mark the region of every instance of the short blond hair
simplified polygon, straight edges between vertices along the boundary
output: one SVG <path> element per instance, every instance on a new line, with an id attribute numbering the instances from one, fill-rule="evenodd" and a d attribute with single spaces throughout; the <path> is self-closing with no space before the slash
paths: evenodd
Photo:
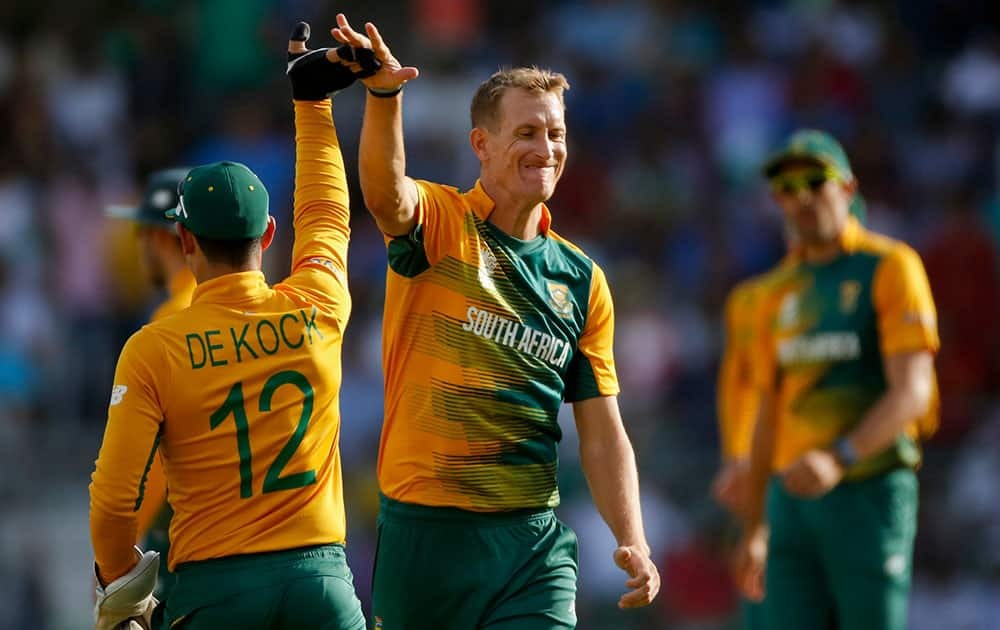
<path id="1" fill-rule="evenodd" d="M 519 88 L 538 94 L 550 92 L 556 94 L 560 102 L 564 106 L 563 93 L 571 87 L 563 74 L 534 66 L 499 70 L 480 85 L 472 101 L 470 114 L 473 127 L 483 127 L 495 130 L 498 119 L 500 99 L 509 88 Z"/>

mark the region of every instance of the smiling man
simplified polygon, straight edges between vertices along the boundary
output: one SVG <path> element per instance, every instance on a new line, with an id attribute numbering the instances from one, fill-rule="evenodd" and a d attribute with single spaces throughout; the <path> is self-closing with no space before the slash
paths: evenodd
<path id="1" fill-rule="evenodd" d="M 353 47 L 372 47 L 383 68 L 363 83 L 369 88 L 360 147 L 360 180 L 366 204 L 385 236 L 389 262 L 384 325 L 385 415 L 378 464 L 381 504 L 372 611 L 377 628 L 435 628 L 547 629 L 575 627 L 577 537 L 551 511 L 558 505 L 557 446 L 562 434 L 556 416 L 563 401 L 572 403 L 581 445 L 581 461 L 597 506 L 619 543 L 612 558 L 629 575 L 620 607 L 647 606 L 658 593 L 659 579 L 643 530 L 634 455 L 619 413 L 612 348 L 613 308 L 605 275 L 592 259 L 554 232 L 546 201 L 552 196 L 568 156 L 563 93 L 569 86 L 563 75 L 534 67 L 499 71 L 481 85 L 472 100 L 470 144 L 481 165 L 480 179 L 469 192 L 406 177 L 401 116 L 402 85 L 417 75 L 416 68 L 402 68 L 371 23 L 366 25 L 367 36 L 355 32 L 340 14 L 334 36 Z"/>

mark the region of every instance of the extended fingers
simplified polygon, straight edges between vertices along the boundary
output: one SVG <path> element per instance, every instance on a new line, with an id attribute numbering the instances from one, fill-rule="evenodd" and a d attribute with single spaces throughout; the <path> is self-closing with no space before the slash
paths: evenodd
<path id="1" fill-rule="evenodd" d="M 391 57 L 391 53 L 387 45 L 374 24 L 370 22 L 365 24 L 365 29 L 374 50 L 381 60 Z"/>
<path id="2" fill-rule="evenodd" d="M 754 567 L 747 571 L 742 577 L 740 587 L 745 597 L 750 600 L 756 602 L 762 601 L 764 597 L 764 577 L 762 568 L 758 567 Z"/>
<path id="3" fill-rule="evenodd" d="M 645 606 L 651 603 L 656 596 L 659 590 L 659 576 L 654 567 L 650 566 L 644 567 L 638 576 L 625 583 L 627 587 L 634 589 L 620 597 L 619 604 L 619 608 L 633 608 Z"/>
<path id="4" fill-rule="evenodd" d="M 349 44 L 354 47 L 372 47 L 368 38 L 354 30 L 350 25 L 345 15 L 341 13 L 336 16 L 338 26 L 331 30 L 332 35 L 340 42 Z"/>
<path id="5" fill-rule="evenodd" d="M 640 587 L 649 582 L 651 577 L 649 573 L 640 573 L 635 577 L 631 578 L 625 582 L 626 587 L 633 589 L 636 589 Z"/>

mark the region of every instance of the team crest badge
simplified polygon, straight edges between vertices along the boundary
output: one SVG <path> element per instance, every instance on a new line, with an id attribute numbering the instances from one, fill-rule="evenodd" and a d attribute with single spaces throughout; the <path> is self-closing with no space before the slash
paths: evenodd
<path id="1" fill-rule="evenodd" d="M 842 314 L 848 314 L 852 313 L 856 310 L 861 290 L 861 286 L 859 282 L 851 280 L 840 283 L 840 310 Z"/>
<path id="2" fill-rule="evenodd" d="M 549 304 L 562 318 L 571 318 L 573 311 L 573 305 L 570 299 L 569 289 L 567 285 L 559 283 L 548 282 L 547 286 L 549 294 Z"/>
<path id="3" fill-rule="evenodd" d="M 374 617 L 375 624 L 374 626 L 375 630 L 381 630 L 383 627 L 383 621 L 381 617 L 377 616 Z"/>
<path id="4" fill-rule="evenodd" d="M 494 253 L 484 243 L 480 250 L 480 264 L 478 272 L 480 284 L 487 288 L 491 288 L 495 287 L 492 277 L 497 267 L 498 262 Z"/>

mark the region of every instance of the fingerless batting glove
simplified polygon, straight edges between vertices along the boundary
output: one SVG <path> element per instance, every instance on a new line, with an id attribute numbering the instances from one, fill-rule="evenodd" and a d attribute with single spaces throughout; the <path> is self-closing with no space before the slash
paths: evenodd
<path id="1" fill-rule="evenodd" d="M 327 58 L 328 47 L 299 53 L 288 53 L 286 73 L 292 84 L 293 99 L 298 100 L 313 101 L 322 100 L 348 87 L 358 78 L 366 78 L 375 74 L 381 66 L 373 51 L 367 48 L 354 48 L 344 43 L 336 49 L 338 56 L 346 62 L 357 62 L 362 68 L 356 73 L 343 63 L 330 62 Z M 306 22 L 300 22 L 294 27 L 290 40 L 305 42 L 310 38 L 310 27 Z"/>

